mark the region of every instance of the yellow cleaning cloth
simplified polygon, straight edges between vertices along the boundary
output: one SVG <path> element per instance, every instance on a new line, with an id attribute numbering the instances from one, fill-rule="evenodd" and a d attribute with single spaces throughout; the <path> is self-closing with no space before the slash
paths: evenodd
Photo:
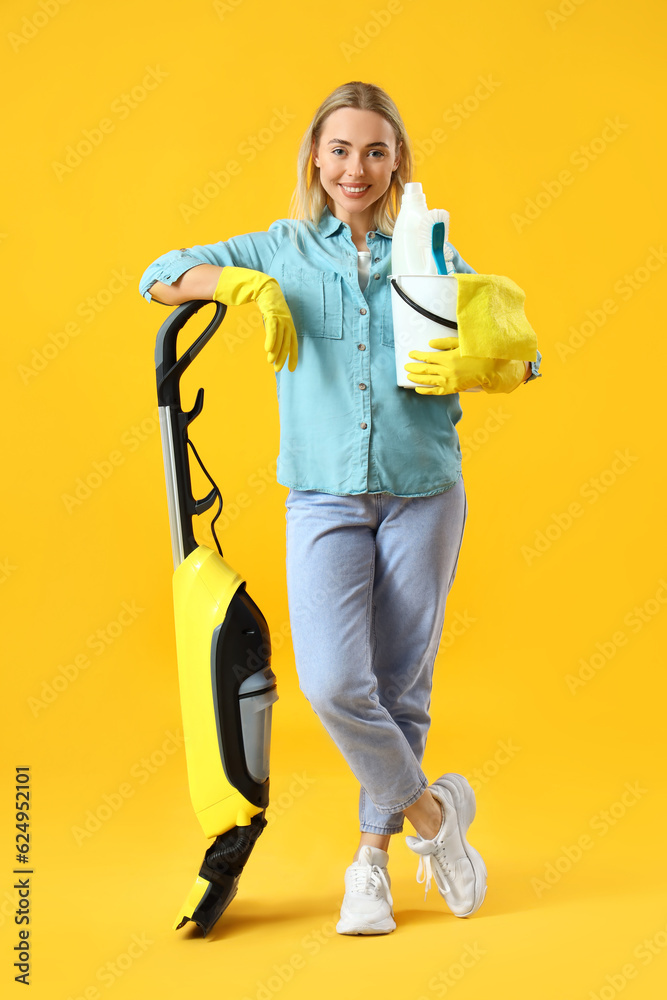
<path id="1" fill-rule="evenodd" d="M 477 357 L 530 361 L 537 361 L 537 338 L 525 315 L 524 308 L 525 292 L 514 282 L 506 276 L 463 273 L 457 274 L 457 318 L 460 356 Z"/>

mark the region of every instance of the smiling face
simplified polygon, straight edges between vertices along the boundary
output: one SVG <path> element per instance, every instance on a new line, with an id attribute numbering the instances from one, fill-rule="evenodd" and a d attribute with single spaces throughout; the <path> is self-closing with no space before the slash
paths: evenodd
<path id="1" fill-rule="evenodd" d="M 397 150 L 395 134 L 391 124 L 377 112 L 352 108 L 340 108 L 330 114 L 324 123 L 318 147 L 313 143 L 313 161 L 320 170 L 320 179 L 323 187 L 334 204 L 332 211 L 335 216 L 352 225 L 365 225 L 372 216 L 372 206 L 389 188 L 393 172 L 398 166 L 400 158 L 400 144 Z"/>

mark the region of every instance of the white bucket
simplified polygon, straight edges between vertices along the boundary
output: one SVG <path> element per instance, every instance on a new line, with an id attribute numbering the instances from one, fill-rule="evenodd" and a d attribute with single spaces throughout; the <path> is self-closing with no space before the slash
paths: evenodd
<path id="1" fill-rule="evenodd" d="M 408 356 L 411 351 L 435 351 L 429 345 L 430 340 L 457 336 L 457 330 L 441 324 L 422 315 L 412 306 L 404 301 L 392 285 L 391 294 L 397 385 L 401 387 L 414 388 L 422 383 L 410 381 L 403 365 L 416 362 Z M 388 280 L 395 279 L 402 291 L 419 306 L 440 317 L 456 322 L 456 314 L 458 285 L 456 275 L 389 275 Z M 477 387 L 469 391 L 481 391 L 481 387 Z"/>

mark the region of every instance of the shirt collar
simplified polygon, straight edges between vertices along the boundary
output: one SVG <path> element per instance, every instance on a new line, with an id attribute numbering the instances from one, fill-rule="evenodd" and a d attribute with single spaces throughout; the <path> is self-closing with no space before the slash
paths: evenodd
<path id="1" fill-rule="evenodd" d="M 327 205 L 325 205 L 318 228 L 321 234 L 327 238 L 339 233 L 344 224 L 343 221 L 335 217 Z M 379 235 L 391 240 L 393 238 L 379 230 L 376 231 Z"/>

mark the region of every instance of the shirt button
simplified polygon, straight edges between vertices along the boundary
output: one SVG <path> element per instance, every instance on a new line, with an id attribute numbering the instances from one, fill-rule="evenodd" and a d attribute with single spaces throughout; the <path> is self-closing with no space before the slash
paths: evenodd
<path id="1" fill-rule="evenodd" d="M 365 308 L 361 308 L 360 310 L 360 314 L 362 315 L 366 315 L 367 311 Z"/>
<path id="2" fill-rule="evenodd" d="M 380 260 L 379 256 L 378 258 L 377 256 L 374 260 L 374 262 L 379 262 Z"/>
<path id="3" fill-rule="evenodd" d="M 368 235 L 371 239 L 375 237 L 375 232 L 370 232 Z"/>
<path id="4" fill-rule="evenodd" d="M 360 425 L 360 428 L 363 429 L 367 429 L 367 424 L 366 422 L 362 422 Z"/>
<path id="5" fill-rule="evenodd" d="M 360 351 L 364 351 L 366 349 L 366 345 L 364 344 L 358 344 L 358 348 Z"/>
<path id="6" fill-rule="evenodd" d="M 377 280 L 380 278 L 380 275 L 376 273 L 374 276 L 374 279 Z"/>
<path id="7" fill-rule="evenodd" d="M 364 383 L 360 383 L 358 387 L 359 387 L 360 390 L 365 390 L 367 387 L 368 386 Z"/>

